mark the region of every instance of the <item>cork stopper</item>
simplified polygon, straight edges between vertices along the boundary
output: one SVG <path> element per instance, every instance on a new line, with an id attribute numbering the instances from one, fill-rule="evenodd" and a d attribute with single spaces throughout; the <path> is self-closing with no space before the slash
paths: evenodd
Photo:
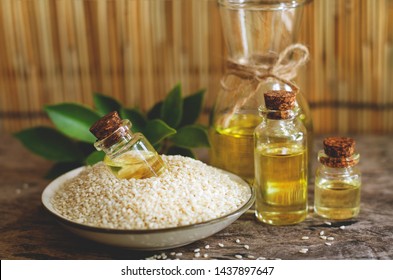
<path id="1" fill-rule="evenodd" d="M 293 114 L 288 111 L 294 108 L 296 100 L 296 93 L 294 92 L 282 90 L 275 90 L 264 93 L 265 106 L 268 110 L 272 110 L 276 112 L 269 112 L 267 115 L 268 118 L 273 119 L 290 119 Z"/>
<path id="2" fill-rule="evenodd" d="M 267 109 L 272 110 L 284 111 L 293 109 L 295 105 L 296 97 L 296 93 L 294 92 L 282 90 L 276 90 L 272 91 L 269 91 L 264 94 L 265 101 L 265 105 Z"/>
<path id="3" fill-rule="evenodd" d="M 329 167 L 337 168 L 341 168 L 353 166 L 357 164 L 359 160 L 359 155 L 354 156 L 355 150 L 355 140 L 351 138 L 345 137 L 329 137 L 324 139 L 323 143 L 324 147 L 324 155 L 320 155 L 320 162 L 325 165 Z"/>
<path id="4" fill-rule="evenodd" d="M 327 137 L 329 138 L 325 138 L 323 142 L 324 148 L 325 153 L 330 157 L 336 158 L 343 157 L 350 157 L 354 154 L 355 150 L 355 143 L 354 139 L 346 137 Z"/>
<path id="5" fill-rule="evenodd" d="M 114 112 L 109 113 L 100 119 L 89 128 L 90 132 L 99 140 L 105 139 L 106 138 L 114 132 L 122 125 L 122 121 L 117 112 L 113 111 Z"/>

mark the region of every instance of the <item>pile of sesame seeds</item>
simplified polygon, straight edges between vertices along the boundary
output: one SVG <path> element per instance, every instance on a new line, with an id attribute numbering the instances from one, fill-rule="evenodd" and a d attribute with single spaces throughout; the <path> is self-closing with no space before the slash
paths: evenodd
<path id="1" fill-rule="evenodd" d="M 251 191 L 248 185 L 240 183 L 227 174 L 200 161 L 181 156 L 167 156 L 163 155 L 162 158 L 168 167 L 161 176 L 144 179 L 119 179 L 113 175 L 105 164 L 99 163 L 82 171 L 79 175 L 65 182 L 56 193 L 51 201 L 56 212 L 65 218 L 81 224 L 104 228 L 117 229 L 150 229 L 169 228 L 200 223 L 224 216 L 238 209 L 248 201 L 251 195 Z"/>

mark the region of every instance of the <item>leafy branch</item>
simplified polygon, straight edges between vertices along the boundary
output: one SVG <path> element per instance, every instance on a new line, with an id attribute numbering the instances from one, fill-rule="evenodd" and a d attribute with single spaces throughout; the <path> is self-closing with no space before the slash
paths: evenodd
<path id="1" fill-rule="evenodd" d="M 62 103 L 43 107 L 55 128 L 42 126 L 25 129 L 13 135 L 27 148 L 32 152 L 55 163 L 46 178 L 53 178 L 76 167 L 87 164 L 91 165 L 104 159 L 104 153 L 96 151 L 93 145 L 95 138 L 89 131 L 90 126 L 105 114 L 117 110 L 123 119 L 129 119 L 132 123 L 132 132 L 142 132 L 160 154 L 166 154 L 171 155 L 178 154 L 191 157 L 196 157 L 191 149 L 201 147 L 210 147 L 206 128 L 195 123 L 198 119 L 202 109 L 204 94 L 203 90 L 183 98 L 180 84 L 177 84 L 168 94 L 164 100 L 157 103 L 150 110 L 145 113 L 136 108 L 127 108 L 113 98 L 99 93 L 94 93 L 94 108 L 90 108 L 78 103 Z"/>

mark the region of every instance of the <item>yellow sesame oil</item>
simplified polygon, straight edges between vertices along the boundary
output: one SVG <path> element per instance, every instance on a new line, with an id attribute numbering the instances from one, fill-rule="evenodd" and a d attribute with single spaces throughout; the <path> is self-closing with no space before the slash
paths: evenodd
<path id="1" fill-rule="evenodd" d="M 261 122 L 261 117 L 253 114 L 234 115 L 226 128 L 219 127 L 213 128 L 215 127 L 210 128 L 209 137 L 211 142 L 210 160 L 211 165 L 215 166 L 236 174 L 251 183 L 254 178 L 254 171 L 253 136 L 255 127 Z"/>
<path id="2" fill-rule="evenodd" d="M 352 218 L 358 215 L 360 208 L 360 185 L 359 181 L 354 180 L 354 182 L 333 182 L 335 181 L 326 182 L 316 179 L 315 186 L 315 202 L 314 208 L 317 214 L 325 218 L 339 220 Z"/>
<path id="3" fill-rule="evenodd" d="M 121 179 L 131 179 L 129 178 L 141 179 L 148 178 L 154 176 L 159 176 L 163 172 L 165 168 L 165 164 L 161 158 L 157 153 L 149 151 L 141 151 L 135 150 L 124 153 L 113 159 L 105 155 L 104 162 L 110 168 L 114 175 Z"/>
<path id="4" fill-rule="evenodd" d="M 256 193 L 256 202 L 255 206 L 257 218 L 265 223 L 276 225 L 285 225 L 298 223 L 304 220 L 307 214 L 307 154 L 305 149 L 300 145 L 290 145 L 287 143 L 278 143 L 274 144 L 269 144 L 261 145 L 255 149 L 255 163 L 258 174 L 255 174 L 255 180 L 254 185 Z"/>

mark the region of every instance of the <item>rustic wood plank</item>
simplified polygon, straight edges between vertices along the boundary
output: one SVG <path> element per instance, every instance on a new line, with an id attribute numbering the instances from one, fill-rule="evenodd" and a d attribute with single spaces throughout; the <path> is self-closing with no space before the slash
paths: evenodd
<path id="1" fill-rule="evenodd" d="M 360 167 L 363 173 L 363 181 L 361 213 L 356 219 L 344 222 L 334 222 L 329 226 L 311 213 L 305 222 L 292 226 L 268 226 L 257 222 L 251 213 L 246 214 L 229 227 L 213 236 L 180 248 L 164 251 L 171 259 L 170 252 L 182 252 L 180 259 L 194 259 L 194 249 L 201 248 L 201 255 L 207 253 L 211 259 L 235 259 L 234 254 L 240 254 L 246 258 L 249 255 L 271 259 L 393 259 L 393 196 L 393 144 L 390 136 L 355 136 L 358 143 L 357 148 L 361 155 Z M 0 143 L 0 254 L 0 259 L 141 259 L 163 252 L 139 252 L 105 246 L 79 238 L 60 227 L 44 210 L 41 204 L 41 193 L 49 181 L 42 178 L 52 164 L 29 153 L 12 136 L 2 135 Z M 331 236 L 335 238 L 331 246 L 324 245 L 326 241 L 319 238 L 319 234 L 323 230 L 326 236 Z M 317 137 L 315 152 L 321 147 L 321 137 Z M 300 248 L 309 248 L 306 254 L 299 253 Z M 312 202 L 312 193 L 313 181 L 310 185 L 310 202 Z M 301 236 L 308 236 L 310 240 L 302 240 Z M 226 247 L 220 248 L 217 243 L 222 243 Z M 339 227 L 343 225 L 347 225 L 344 231 Z M 238 238 L 241 243 L 235 243 Z M 210 249 L 204 249 L 207 244 Z M 249 245 L 249 250 L 243 247 Z"/>

